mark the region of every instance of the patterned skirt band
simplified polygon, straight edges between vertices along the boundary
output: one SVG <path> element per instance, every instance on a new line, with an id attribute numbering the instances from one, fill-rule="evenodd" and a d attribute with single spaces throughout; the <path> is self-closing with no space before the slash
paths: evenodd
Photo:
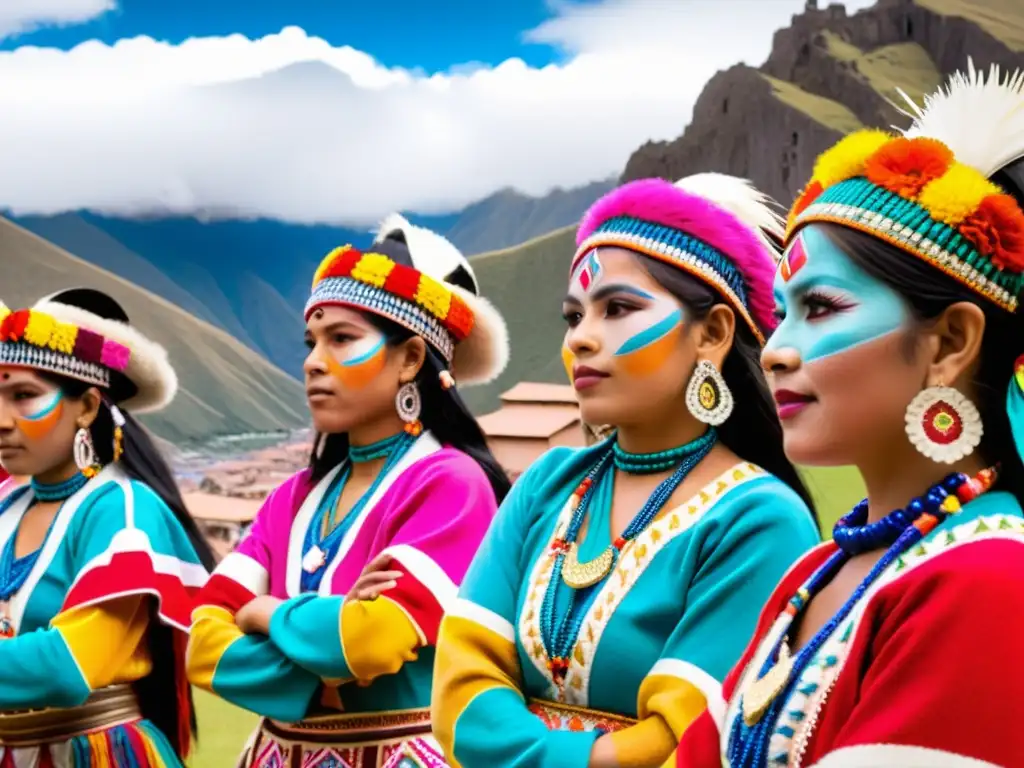
<path id="1" fill-rule="evenodd" d="M 551 730 L 578 731 L 586 732 L 600 730 L 607 733 L 621 730 L 636 724 L 638 720 L 621 715 L 538 699 L 529 699 L 528 709 L 541 720 Z"/>
<path id="2" fill-rule="evenodd" d="M 254 734 L 237 768 L 308 768 L 325 765 L 340 768 L 447 768 L 440 748 L 431 735 L 430 713 L 428 708 L 379 713 L 348 713 L 312 717 L 297 723 L 285 723 L 264 719 Z"/>
<path id="3" fill-rule="evenodd" d="M 142 716 L 138 701 L 130 684 L 119 684 L 95 691 L 83 704 L 73 707 L 0 712 L 0 746 L 11 747 L 38 745 L 58 741 L 63 741 L 95 731 L 105 730 L 140 720 Z"/>

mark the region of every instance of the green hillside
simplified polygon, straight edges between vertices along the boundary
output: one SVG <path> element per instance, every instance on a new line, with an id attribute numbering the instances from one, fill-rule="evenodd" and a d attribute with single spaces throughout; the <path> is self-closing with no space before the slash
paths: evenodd
<path id="1" fill-rule="evenodd" d="M 221 435 L 291 429 L 307 422 L 307 413 L 301 384 L 223 331 L 195 318 L 175 305 L 62 250 L 5 219 L 0 219 L 0 268 L 4 276 L 0 297 L 11 307 L 29 305 L 41 297 L 64 288 L 83 286 L 105 291 L 121 303 L 136 326 L 166 347 L 183 385 L 174 403 L 163 413 L 143 418 L 155 433 L 177 445 Z"/>

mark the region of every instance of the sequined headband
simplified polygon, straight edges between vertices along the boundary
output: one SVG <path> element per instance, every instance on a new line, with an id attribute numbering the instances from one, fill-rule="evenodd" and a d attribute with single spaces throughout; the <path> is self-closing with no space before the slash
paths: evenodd
<path id="1" fill-rule="evenodd" d="M 59 321 L 50 315 L 33 309 L 10 310 L 0 305 L 0 365 L 22 366 L 43 370 L 81 380 L 105 388 L 110 388 L 110 372 L 126 373 L 132 353 L 129 348 L 102 335 L 72 324 Z"/>
<path id="2" fill-rule="evenodd" d="M 794 203 L 787 224 L 787 243 L 801 226 L 814 222 L 829 222 L 864 231 L 924 260 L 1010 312 L 1016 311 L 1024 286 L 1024 213 L 1017 201 L 975 169 L 956 161 L 952 151 L 942 142 L 926 137 L 905 138 L 872 129 L 850 134 L 818 158 L 811 180 Z"/>
<path id="3" fill-rule="evenodd" d="M 474 326 L 475 319 L 472 311 L 463 299 L 442 283 L 411 267 L 397 263 L 387 256 L 377 253 L 365 253 L 347 244 L 334 250 L 325 257 L 314 275 L 311 296 L 304 311 L 307 317 L 318 306 L 326 304 L 343 304 L 361 307 L 389 318 L 421 336 L 439 351 L 447 362 L 451 363 L 454 353 L 454 345 L 468 337 Z"/>

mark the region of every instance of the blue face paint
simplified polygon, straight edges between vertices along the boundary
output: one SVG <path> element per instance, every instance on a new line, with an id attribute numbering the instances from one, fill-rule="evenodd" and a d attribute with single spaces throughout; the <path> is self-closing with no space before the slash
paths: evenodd
<path id="1" fill-rule="evenodd" d="M 661 339 L 682 323 L 682 310 L 676 309 L 668 316 L 627 339 L 616 351 L 615 355 L 626 355 L 645 347 Z"/>
<path id="2" fill-rule="evenodd" d="M 784 319 L 768 341 L 766 349 L 796 349 L 804 363 L 830 356 L 907 328 L 911 318 L 910 308 L 900 294 L 862 270 L 813 224 L 802 230 L 784 257 L 774 282 L 774 294 L 777 307 Z M 785 269 L 790 250 L 802 247 L 806 255 L 797 270 Z"/>

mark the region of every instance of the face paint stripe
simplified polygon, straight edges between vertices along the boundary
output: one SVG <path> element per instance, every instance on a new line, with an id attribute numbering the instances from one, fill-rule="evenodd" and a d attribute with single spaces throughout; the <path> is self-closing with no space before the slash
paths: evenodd
<path id="1" fill-rule="evenodd" d="M 381 338 L 373 348 L 364 354 L 350 360 L 343 362 L 342 365 L 349 367 L 360 365 L 365 363 L 372 359 L 383 347 L 385 343 L 385 339 Z"/>
<path id="2" fill-rule="evenodd" d="M 62 393 L 59 389 L 50 394 L 48 401 L 44 401 L 40 409 L 23 417 L 27 420 L 39 420 L 44 418 L 54 411 L 62 400 Z"/>
<path id="3" fill-rule="evenodd" d="M 682 322 L 682 310 L 676 309 L 667 317 L 635 335 L 622 344 L 615 354 L 624 355 L 634 353 L 643 348 L 658 341 Z"/>

